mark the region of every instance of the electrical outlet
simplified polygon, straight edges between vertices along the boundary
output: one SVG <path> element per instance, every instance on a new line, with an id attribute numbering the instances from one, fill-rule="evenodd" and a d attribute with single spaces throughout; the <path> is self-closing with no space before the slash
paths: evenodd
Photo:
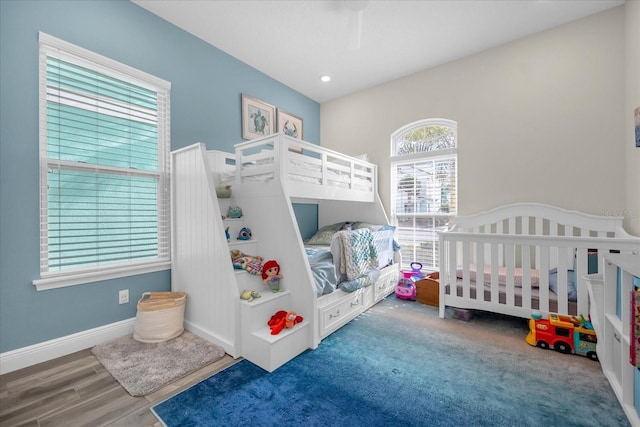
<path id="1" fill-rule="evenodd" d="M 127 289 L 125 290 L 120 290 L 119 293 L 119 304 L 125 304 L 129 302 L 129 290 Z"/>

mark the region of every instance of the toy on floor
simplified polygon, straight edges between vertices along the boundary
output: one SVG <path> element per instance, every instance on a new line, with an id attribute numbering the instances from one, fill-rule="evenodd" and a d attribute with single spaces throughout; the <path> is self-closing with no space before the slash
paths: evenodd
<path id="1" fill-rule="evenodd" d="M 262 274 L 263 284 L 268 286 L 274 293 L 284 291 L 280 286 L 280 281 L 283 277 L 280 273 L 280 265 L 274 260 L 268 260 L 263 264 L 262 269 Z"/>
<path id="2" fill-rule="evenodd" d="M 525 340 L 528 344 L 545 349 L 550 348 L 562 353 L 569 354 L 576 354 L 588 357 L 590 360 L 598 361 L 596 350 L 597 338 L 591 322 L 586 320 L 583 316 L 569 316 L 550 313 L 548 319 L 543 319 L 539 312 L 533 312 L 529 322 L 529 332 Z"/>
<path id="3" fill-rule="evenodd" d="M 280 333 L 283 329 L 287 328 L 291 328 L 304 320 L 302 316 L 293 311 L 288 312 L 283 310 L 280 310 L 273 315 L 267 323 L 271 331 L 271 335 L 276 335 Z"/>
<path id="4" fill-rule="evenodd" d="M 401 272 L 403 276 L 396 285 L 395 290 L 395 294 L 398 298 L 408 300 L 415 300 L 417 292 L 416 284 L 416 280 L 414 276 L 412 276 L 412 272 Z"/>
<path id="5" fill-rule="evenodd" d="M 417 281 L 421 279 L 422 278 L 422 274 L 421 269 L 422 271 L 423 266 L 421 263 L 417 262 L 412 262 L 410 265 L 411 269 L 412 269 L 411 273 L 411 277 L 412 277 Z"/>

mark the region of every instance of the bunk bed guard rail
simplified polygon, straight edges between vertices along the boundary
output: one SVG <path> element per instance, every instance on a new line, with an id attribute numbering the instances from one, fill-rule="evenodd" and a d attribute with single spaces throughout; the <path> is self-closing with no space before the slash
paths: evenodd
<path id="1" fill-rule="evenodd" d="M 281 181 L 287 188 L 287 192 L 291 197 L 308 198 L 312 193 L 315 197 L 326 199 L 374 202 L 377 191 L 377 172 L 375 164 L 350 157 L 323 147 L 280 134 L 274 134 L 269 136 L 241 143 L 235 145 L 236 161 L 236 183 Z"/>

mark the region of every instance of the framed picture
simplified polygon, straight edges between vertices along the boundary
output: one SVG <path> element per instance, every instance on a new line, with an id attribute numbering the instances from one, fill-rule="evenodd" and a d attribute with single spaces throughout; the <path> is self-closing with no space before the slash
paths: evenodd
<path id="1" fill-rule="evenodd" d="M 280 109 L 277 109 L 277 126 L 278 132 L 297 139 L 302 141 L 303 137 L 303 122 L 302 118 L 298 117 Z"/>
<path id="2" fill-rule="evenodd" d="M 266 136 L 275 133 L 276 114 L 276 110 L 274 106 L 246 95 L 242 93 L 242 137 L 245 139 L 254 139 Z"/>
<path id="3" fill-rule="evenodd" d="M 640 106 L 634 110 L 634 123 L 635 141 L 636 147 L 640 147 Z"/>

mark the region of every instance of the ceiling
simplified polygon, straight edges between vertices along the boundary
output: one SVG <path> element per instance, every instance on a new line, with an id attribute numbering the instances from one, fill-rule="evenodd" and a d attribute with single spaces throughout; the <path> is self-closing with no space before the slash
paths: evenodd
<path id="1" fill-rule="evenodd" d="M 382 0 L 360 1 L 328 0 L 131 0 L 136 4 L 146 9 L 282 83 L 320 103 L 386 82 L 490 48 L 623 4 L 625 0 L 411 0 Z M 352 9 L 362 6 L 360 32 L 357 23 L 358 12 Z M 326 84 L 320 81 L 321 75 L 330 75 L 332 80 Z M 357 43 L 356 35 L 360 35 L 359 49 Z"/>

